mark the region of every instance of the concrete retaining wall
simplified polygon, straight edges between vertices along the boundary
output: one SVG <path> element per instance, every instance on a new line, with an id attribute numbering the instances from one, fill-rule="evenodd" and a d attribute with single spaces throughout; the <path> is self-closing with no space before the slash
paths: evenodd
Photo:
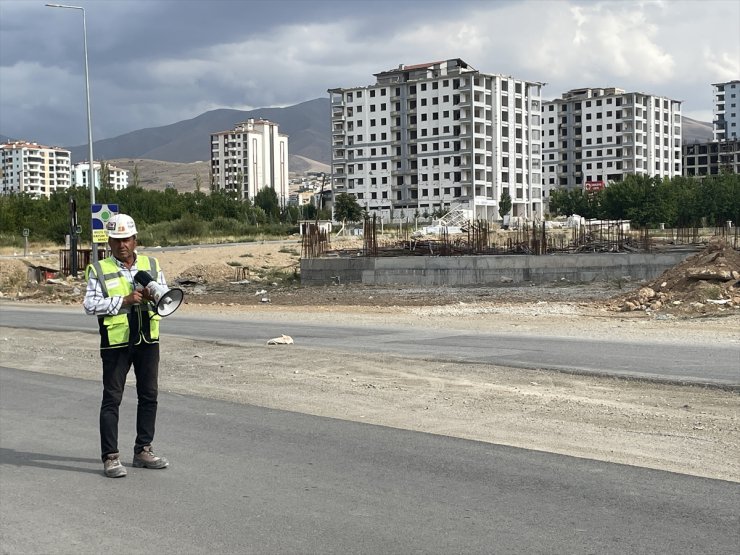
<path id="1" fill-rule="evenodd" d="M 399 257 L 318 258 L 301 260 L 301 282 L 305 285 L 319 285 L 335 283 L 360 283 L 368 285 L 457 286 L 531 282 L 540 283 L 560 281 L 564 279 L 573 282 L 607 281 L 628 277 L 637 281 L 653 279 L 682 261 L 695 251 L 646 254 L 631 254 L 625 253 L 552 255 L 538 256 L 516 255 L 440 257 L 423 256 Z"/>

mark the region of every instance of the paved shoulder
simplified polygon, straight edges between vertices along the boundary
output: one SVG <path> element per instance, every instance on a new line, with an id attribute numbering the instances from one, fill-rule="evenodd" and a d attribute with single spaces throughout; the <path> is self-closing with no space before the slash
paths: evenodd
<path id="1" fill-rule="evenodd" d="M 93 382 L 0 368 L 0 419 L 3 423 L 0 462 L 2 545 L 9 552 L 98 552 L 101 538 L 125 552 L 148 550 L 169 553 L 233 552 L 254 553 L 489 553 L 493 550 L 510 553 L 622 553 L 733 552 L 740 538 L 737 526 L 740 485 L 730 483 L 299 414 L 176 395 L 161 395 L 156 447 L 172 461 L 168 470 L 130 469 L 126 479 L 104 479 L 98 454 L 97 415 L 99 384 Z M 121 412 L 121 447 L 133 443 L 136 399 L 129 387 Z"/>

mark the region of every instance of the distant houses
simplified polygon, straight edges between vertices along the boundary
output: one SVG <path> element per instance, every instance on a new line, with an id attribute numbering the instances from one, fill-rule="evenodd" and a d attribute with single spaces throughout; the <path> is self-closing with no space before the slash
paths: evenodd
<path id="1" fill-rule="evenodd" d="M 71 169 L 71 152 L 61 148 L 42 145 L 34 142 L 22 141 L 15 141 L 0 145 L 0 190 L 1 194 L 24 193 L 34 196 L 50 196 L 53 192 L 69 188 L 71 181 L 70 175 Z"/>
<path id="2" fill-rule="evenodd" d="M 22 141 L 15 141 L 0 145 L 0 194 L 22 193 L 37 197 L 48 197 L 54 192 L 67 189 L 71 186 L 87 187 L 87 180 L 89 163 L 85 162 L 71 165 L 71 154 L 69 150 L 56 147 L 45 146 L 34 142 Z M 106 178 L 106 185 L 120 191 L 128 186 L 128 171 L 104 163 Z M 101 163 L 95 162 L 93 166 L 96 189 L 101 187 Z"/>
<path id="3" fill-rule="evenodd" d="M 202 189 L 231 191 L 243 199 L 253 199 L 263 188 L 273 188 L 282 206 L 322 205 L 335 194 L 348 193 L 368 212 L 386 221 L 401 217 L 439 217 L 453 212 L 461 218 L 500 221 L 499 204 L 503 195 L 511 198 L 510 218 L 541 219 L 547 214 L 549 194 L 555 189 L 598 190 L 631 174 L 671 178 L 682 175 L 702 178 L 728 171 L 740 174 L 740 79 L 713 84 L 713 139 L 683 143 L 682 101 L 638 91 L 629 92 L 616 87 L 571 89 L 552 100 L 543 100 L 544 83 L 478 70 L 459 58 L 445 60 L 397 67 L 374 74 L 375 82 L 370 85 L 328 89 L 331 163 L 327 172 L 289 173 L 289 138 L 276 123 L 259 117 L 236 123 L 232 129 L 210 133 L 210 180 Z M 70 150 L 26 141 L 13 141 L 0 145 L 0 194 L 23 193 L 43 197 L 72 186 L 88 187 L 88 161 L 71 165 Z M 118 191 L 129 186 L 128 171 L 97 161 L 93 163 L 95 187 L 102 182 Z"/>

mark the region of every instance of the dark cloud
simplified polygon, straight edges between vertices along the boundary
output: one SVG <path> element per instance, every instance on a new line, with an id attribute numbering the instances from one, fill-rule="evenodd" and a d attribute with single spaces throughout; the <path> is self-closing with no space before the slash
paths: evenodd
<path id="1" fill-rule="evenodd" d="M 683 99 L 695 110 L 711 108 L 710 82 L 739 77 L 737 42 L 711 29 L 740 15 L 736 2 L 685 2 L 670 4 L 636 2 L 441 0 L 71 0 L 86 9 L 90 64 L 94 136 L 97 140 L 141 128 L 169 124 L 217 107 L 249 108 L 292 104 L 325 95 L 327 88 L 370 84 L 373 74 L 396 66 L 461 56 L 479 70 L 550 82 L 545 94 L 552 98 L 567 89 L 585 86 L 622 86 Z M 44 7 L 44 0 L 0 0 L 0 134 L 57 144 L 75 145 L 86 142 L 81 12 Z M 676 27 L 687 33 L 686 22 L 696 22 L 691 45 L 674 36 Z M 618 44 L 619 56 L 612 56 L 613 44 Z M 633 45 L 637 36 L 641 41 L 639 50 Z"/>

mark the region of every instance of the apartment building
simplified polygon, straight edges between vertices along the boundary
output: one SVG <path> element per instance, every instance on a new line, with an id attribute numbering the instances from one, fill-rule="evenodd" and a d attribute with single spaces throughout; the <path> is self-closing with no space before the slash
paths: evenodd
<path id="1" fill-rule="evenodd" d="M 117 191 L 119 191 L 128 187 L 128 171 L 106 163 L 108 174 L 108 183 L 110 187 Z M 72 177 L 71 181 L 73 186 L 86 188 L 88 185 L 88 180 L 89 162 L 82 162 L 73 165 L 71 173 Z M 101 179 L 101 162 L 93 162 L 94 181 L 96 189 L 100 189 Z"/>
<path id="2" fill-rule="evenodd" d="M 681 102 L 664 97 L 635 92 L 628 93 L 618 88 L 584 88 L 569 91 L 560 98 L 543 104 L 543 160 L 546 194 L 556 188 L 595 190 L 602 188 L 610 182 L 620 181 L 628 174 L 670 177 L 682 175 Z"/>
<path id="3" fill-rule="evenodd" d="M 740 138 L 740 80 L 734 80 L 729 82 L 713 84 L 713 95 L 714 99 L 713 110 L 713 137 L 715 141 L 729 140 Z"/>
<path id="4" fill-rule="evenodd" d="M 687 144 L 683 145 L 683 167 L 684 175 L 688 177 L 703 177 L 709 175 L 718 175 L 723 172 L 740 174 L 740 139 L 726 139 L 726 140 Z"/>
<path id="5" fill-rule="evenodd" d="M 467 219 L 499 220 L 498 203 L 503 190 L 508 190 L 513 202 L 512 215 L 529 218 L 542 216 L 541 127 L 541 84 L 476 70 L 461 59 L 404 66 L 374 74 L 376 82 L 368 86 L 329 89 L 332 127 L 332 187 L 335 195 L 345 192 L 355 197 L 362 207 L 388 221 L 442 213 L 454 210 L 462 212 Z"/>
<path id="6" fill-rule="evenodd" d="M 237 192 L 242 199 L 253 199 L 260 190 L 266 187 L 273 187 L 282 206 L 287 205 L 289 197 L 288 156 L 288 136 L 280 133 L 277 124 L 266 120 L 250 120 L 237 124 L 234 129 L 211 134 L 211 163 L 213 184 L 217 189 Z"/>
<path id="7" fill-rule="evenodd" d="M 19 193 L 25 193 L 37 197 L 44 196 L 49 197 L 54 191 L 66 189 L 70 186 L 70 165 L 71 155 L 70 151 L 55 147 L 44 146 L 33 142 L 21 141 L 16 141 L 0 145 L 0 193 L 4 194 Z"/>

